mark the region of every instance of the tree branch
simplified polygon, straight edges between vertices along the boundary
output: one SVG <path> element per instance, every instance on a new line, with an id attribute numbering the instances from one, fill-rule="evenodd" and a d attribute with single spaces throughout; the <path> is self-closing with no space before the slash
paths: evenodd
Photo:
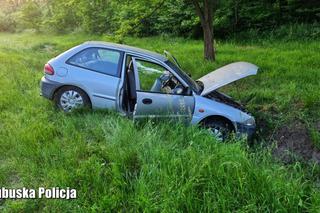
<path id="1" fill-rule="evenodd" d="M 200 19 L 202 25 L 203 23 L 204 25 L 205 19 L 204 12 L 202 10 L 198 1 L 196 0 L 192 0 L 193 5 L 194 4 L 196 11 L 196 12 L 198 15 Z"/>
<path id="2" fill-rule="evenodd" d="M 140 21 L 131 27 L 131 29 L 126 33 L 129 33 L 133 31 L 134 29 L 135 28 L 142 24 L 142 21 L 146 19 L 151 17 L 156 11 L 162 7 L 165 1 L 166 0 L 162 0 L 152 11 L 140 19 Z"/>

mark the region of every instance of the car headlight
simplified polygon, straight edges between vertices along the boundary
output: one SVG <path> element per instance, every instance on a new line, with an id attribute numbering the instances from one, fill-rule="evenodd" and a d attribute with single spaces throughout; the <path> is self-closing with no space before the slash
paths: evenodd
<path id="1" fill-rule="evenodd" d="M 247 126 L 255 126 L 255 119 L 252 117 L 250 118 L 245 121 L 244 122 L 243 124 Z"/>

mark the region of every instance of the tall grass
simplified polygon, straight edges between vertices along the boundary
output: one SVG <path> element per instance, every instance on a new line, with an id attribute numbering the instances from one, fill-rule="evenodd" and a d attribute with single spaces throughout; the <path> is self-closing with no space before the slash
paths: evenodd
<path id="1" fill-rule="evenodd" d="M 248 149 L 243 141 L 232 141 L 228 143 L 218 143 L 205 132 L 193 127 L 187 127 L 177 124 L 164 123 L 154 124 L 149 122 L 137 125 L 128 119 L 106 111 L 82 111 L 67 115 L 56 110 L 51 103 L 39 96 L 39 82 L 43 65 L 48 59 L 76 44 L 86 40 L 102 40 L 106 38 L 83 35 L 58 36 L 15 34 L 0 34 L 0 185 L 9 188 L 26 187 L 30 188 L 47 187 L 71 187 L 77 189 L 78 198 L 70 201 L 41 199 L 29 200 L 0 200 L 0 208 L 6 212 L 17 211 L 77 211 L 81 212 L 94 211 L 162 211 L 166 212 L 199 211 L 217 212 L 226 211 L 277 211 L 286 212 L 317 211 L 320 206 L 320 194 L 314 184 L 308 180 L 303 168 L 299 163 L 286 167 L 273 161 L 268 150 L 252 152 Z M 156 38 L 141 39 L 127 38 L 126 43 L 154 50 L 167 49 L 175 54 L 185 69 L 189 71 L 196 78 L 217 67 L 230 62 L 240 60 L 250 61 L 259 65 L 262 71 L 258 76 L 245 80 L 225 89 L 228 93 L 245 102 L 254 113 L 266 120 L 271 116 L 278 116 L 278 120 L 288 120 L 291 115 L 301 114 L 310 121 L 320 112 L 316 110 L 319 93 L 309 93 L 318 89 L 319 63 L 312 57 L 318 57 L 317 42 L 305 43 L 260 43 L 254 44 L 218 43 L 218 61 L 214 63 L 205 62 L 201 59 L 202 45 L 200 41 Z M 296 108 L 292 110 L 294 103 Z"/>

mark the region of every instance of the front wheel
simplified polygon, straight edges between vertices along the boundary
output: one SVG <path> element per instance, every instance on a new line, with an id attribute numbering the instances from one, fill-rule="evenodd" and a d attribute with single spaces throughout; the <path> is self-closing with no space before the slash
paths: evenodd
<path id="1" fill-rule="evenodd" d="M 58 108 L 61 109 L 66 112 L 70 112 L 75 109 L 80 108 L 90 108 L 91 106 L 89 98 L 87 94 L 82 90 L 76 87 L 70 86 L 65 86 L 67 87 L 63 87 L 57 91 L 56 95 L 55 93 L 54 101 Z"/>
<path id="2" fill-rule="evenodd" d="M 233 129 L 229 122 L 227 122 L 223 120 L 217 119 L 212 119 L 214 120 L 209 120 L 203 123 L 203 127 L 208 130 L 211 135 L 218 141 L 224 141 L 230 136 L 233 131 Z"/>

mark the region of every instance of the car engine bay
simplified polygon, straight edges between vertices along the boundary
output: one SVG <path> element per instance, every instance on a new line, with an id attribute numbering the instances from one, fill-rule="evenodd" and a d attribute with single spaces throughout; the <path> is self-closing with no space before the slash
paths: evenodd
<path id="1" fill-rule="evenodd" d="M 238 102 L 234 100 L 230 97 L 216 90 L 204 96 L 205 97 L 214 100 L 218 102 L 220 102 L 233 107 L 238 109 L 244 112 L 248 112 L 247 111 L 243 105 Z"/>

